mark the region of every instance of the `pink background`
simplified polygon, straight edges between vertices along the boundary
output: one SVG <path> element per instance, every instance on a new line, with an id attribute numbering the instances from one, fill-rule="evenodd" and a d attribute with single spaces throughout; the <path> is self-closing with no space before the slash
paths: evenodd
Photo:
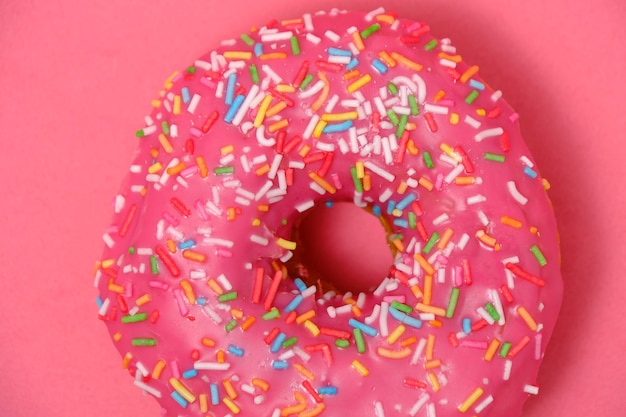
<path id="1" fill-rule="evenodd" d="M 128 167 L 135 142 L 133 133 L 142 123 L 158 88 L 174 69 L 183 68 L 220 39 L 239 35 L 253 25 L 335 6 L 369 11 L 382 2 L 313 0 L 239 1 L 236 9 L 211 0 L 90 1 L 0 0 L 0 319 L 0 415 L 8 417 L 36 416 L 59 417 L 159 416 L 157 404 L 134 388 L 102 324 L 98 322 L 92 276 L 93 264 L 102 249 L 101 235 L 109 217 L 111 199 Z M 503 90 L 506 98 L 522 116 L 522 129 L 542 171 L 554 186 L 551 192 L 562 237 L 563 269 L 566 286 L 562 314 L 540 375 L 541 395 L 528 401 L 524 417 L 557 416 L 624 416 L 626 376 L 624 361 L 625 335 L 626 247 L 624 138 L 626 127 L 624 112 L 625 80 L 626 1 L 620 0 L 573 1 L 569 0 L 404 0 L 383 2 L 388 10 L 429 22 L 436 36 L 450 36 L 468 62 L 480 64 L 482 76 L 493 86 Z"/>

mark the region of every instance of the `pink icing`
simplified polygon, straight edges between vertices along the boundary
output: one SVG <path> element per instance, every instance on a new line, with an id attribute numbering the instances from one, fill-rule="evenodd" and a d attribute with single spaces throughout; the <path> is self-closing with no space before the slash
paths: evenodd
<path id="1" fill-rule="evenodd" d="M 392 17 L 381 10 L 368 14 L 332 12 L 269 25 L 219 47 L 167 81 L 140 137 L 134 162 L 115 203 L 113 222 L 104 235 L 106 247 L 96 275 L 100 316 L 106 323 L 137 386 L 157 398 L 167 416 L 246 416 L 329 415 L 395 416 L 518 415 L 527 396 L 536 393 L 536 375 L 560 306 L 562 287 L 555 222 L 542 179 L 520 135 L 516 113 L 465 64 L 448 40 L 435 41 L 426 25 Z M 304 213 L 320 203 L 352 201 L 382 217 L 397 255 L 387 277 L 367 294 L 334 295 L 287 276 L 281 263 L 291 256 L 293 230 Z"/>

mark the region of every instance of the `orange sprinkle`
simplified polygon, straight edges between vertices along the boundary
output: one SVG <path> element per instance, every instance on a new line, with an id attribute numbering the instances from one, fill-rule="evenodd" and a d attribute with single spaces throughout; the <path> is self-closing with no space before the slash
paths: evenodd
<path id="1" fill-rule="evenodd" d="M 360 75 L 360 71 L 355 69 L 345 73 L 343 76 L 344 80 L 349 80 L 357 77 Z"/>
<path id="2" fill-rule="evenodd" d="M 419 287 L 420 286 L 414 285 L 411 286 L 411 291 L 413 294 L 417 299 L 421 299 L 423 297 L 423 293 Z"/>
<path id="3" fill-rule="evenodd" d="M 446 228 L 446 229 L 442 235 L 437 245 L 437 249 L 443 250 L 448 244 L 454 232 L 452 228 Z"/>
<path id="4" fill-rule="evenodd" d="M 434 359 L 432 360 L 428 360 L 424 365 L 424 369 L 429 370 L 440 367 L 441 365 L 441 360 L 439 359 Z"/>
<path id="5" fill-rule="evenodd" d="M 428 275 L 432 275 L 436 272 L 434 268 L 424 257 L 421 253 L 415 253 L 414 258 L 420 265 Z"/>
<path id="6" fill-rule="evenodd" d="M 271 53 L 261 54 L 258 59 L 265 60 L 279 59 L 283 59 L 287 58 L 287 53 L 283 52 L 275 52 Z"/>
<path id="7" fill-rule="evenodd" d="M 243 331 L 247 331 L 256 321 L 256 318 L 253 316 L 249 316 L 240 326 Z"/>
<path id="8" fill-rule="evenodd" d="M 500 250 L 500 246 L 497 242 L 495 238 L 489 235 L 483 230 L 479 230 L 478 232 L 477 230 L 476 236 L 481 242 L 488 246 L 492 247 L 496 250 Z"/>
<path id="9" fill-rule="evenodd" d="M 335 194 L 337 190 L 336 189 L 336 188 L 323 178 L 313 171 L 311 171 L 310 173 L 309 171 L 309 176 L 312 180 L 323 188 L 323 189 L 331 194 Z"/>
<path id="10" fill-rule="evenodd" d="M 159 150 L 155 148 L 152 148 L 150 151 L 150 155 L 155 159 L 157 158 L 159 154 Z"/>
<path id="11" fill-rule="evenodd" d="M 201 263 L 206 261 L 206 255 L 187 249 L 188 250 L 183 250 L 182 254 L 184 258 L 192 261 Z"/>
<path id="12" fill-rule="evenodd" d="M 535 235 L 539 232 L 538 231 L 537 227 L 533 226 L 532 225 L 529 229 L 529 232 L 530 230 L 531 234 Z"/>
<path id="13" fill-rule="evenodd" d="M 288 119 L 283 119 L 271 124 L 268 128 L 269 133 L 273 133 L 279 130 L 288 126 L 289 124 Z"/>
<path id="14" fill-rule="evenodd" d="M 434 327 L 439 328 L 443 326 L 443 322 L 439 320 L 431 320 L 427 323 L 432 327 Z"/>
<path id="15" fill-rule="evenodd" d="M 287 104 L 283 101 L 281 101 L 276 104 L 267 110 L 265 114 L 266 117 L 271 117 L 279 113 L 286 108 L 287 108 Z M 270 98 L 271 100 L 271 95 Z"/>
<path id="16" fill-rule="evenodd" d="M 216 359 L 218 363 L 225 363 L 225 357 L 226 359 L 225 351 L 221 350 L 223 349 L 218 349 L 216 352 Z"/>
<path id="17" fill-rule="evenodd" d="M 255 170 L 255 174 L 258 176 L 260 176 L 264 175 L 270 171 L 271 167 L 268 163 L 265 164 Z"/>
<path id="18" fill-rule="evenodd" d="M 318 72 L 318 76 L 325 84 L 323 88 L 321 93 L 315 101 L 311 106 L 311 110 L 315 111 L 319 110 L 323 105 L 327 99 L 330 93 L 330 87 L 329 82 L 325 74 L 326 73 L 320 72 L 322 71 Z M 318 137 L 320 136 L 315 136 Z"/>
<path id="19" fill-rule="evenodd" d="M 243 311 L 240 309 L 231 309 L 230 312 L 231 316 L 236 319 L 238 320 L 242 320 L 243 318 Z"/>
<path id="20" fill-rule="evenodd" d="M 466 83 L 471 78 L 478 73 L 479 69 L 479 67 L 474 65 L 470 67 L 461 75 L 460 80 L 461 82 Z"/>
<path id="21" fill-rule="evenodd" d="M 179 163 L 166 169 L 166 173 L 169 175 L 175 175 L 179 173 L 184 169 L 186 165 L 185 162 L 179 162 Z"/>
<path id="22" fill-rule="evenodd" d="M 397 63 L 386 51 L 380 51 L 378 54 L 379 57 L 385 64 L 386 65 L 391 68 L 396 67 Z"/>
<path id="23" fill-rule="evenodd" d="M 144 294 L 136 299 L 136 304 L 137 306 L 141 306 L 151 301 L 151 297 L 150 294 Z"/>
<path id="24" fill-rule="evenodd" d="M 406 192 L 408 188 L 408 184 L 404 181 L 401 181 L 399 185 L 398 184 L 397 193 L 401 195 L 402 195 Z"/>
<path id="25" fill-rule="evenodd" d="M 182 289 L 185 296 L 192 305 L 196 303 L 196 297 L 192 286 L 189 281 L 185 280 L 181 280 L 180 285 Z"/>
<path id="26" fill-rule="evenodd" d="M 210 278 L 207 280 L 207 284 L 213 291 L 215 293 L 218 295 L 222 295 L 224 292 L 222 288 L 216 280 L 212 278 Z"/>
<path id="27" fill-rule="evenodd" d="M 438 90 L 434 97 L 434 101 L 437 102 L 444 98 L 445 96 L 445 91 L 441 90 Z"/>
<path id="28" fill-rule="evenodd" d="M 120 332 L 116 332 L 112 337 L 115 342 L 119 342 L 121 340 L 122 336 Z"/>
<path id="29" fill-rule="evenodd" d="M 425 188 L 429 191 L 432 191 L 434 187 L 434 185 L 430 180 L 423 176 L 419 178 L 418 183 L 420 185 Z"/>
<path id="30" fill-rule="evenodd" d="M 400 342 L 400 346 L 405 347 L 410 346 L 416 343 L 417 343 L 417 338 L 416 336 L 412 336 L 405 339 L 404 339 Z"/>
<path id="31" fill-rule="evenodd" d="M 415 308 L 419 311 L 424 313 L 428 313 L 443 317 L 445 317 L 446 313 L 446 311 L 444 308 L 428 305 L 424 303 L 418 303 Z"/>
<path id="32" fill-rule="evenodd" d="M 319 415 L 324 411 L 325 407 L 326 407 L 324 403 L 320 403 L 315 407 L 314 408 L 298 414 L 298 417 L 314 417 Z"/>
<path id="33" fill-rule="evenodd" d="M 297 414 L 302 412 L 306 409 L 307 403 L 306 405 L 306 400 L 304 396 L 301 392 L 297 391 L 294 393 L 294 397 L 297 402 L 297 404 L 286 407 L 281 410 L 281 416 L 286 417 L 292 414 Z"/>
<path id="34" fill-rule="evenodd" d="M 458 63 L 462 62 L 462 57 L 459 55 L 450 55 L 444 52 L 440 52 L 438 55 L 440 58 L 448 60 L 453 62 Z"/>
<path id="35" fill-rule="evenodd" d="M 434 357 L 434 351 L 435 337 L 433 334 L 429 334 L 428 339 L 427 337 L 427 342 L 425 350 L 425 358 L 428 360 L 432 360 Z"/>
<path id="36" fill-rule="evenodd" d="M 302 157 L 302 158 L 306 157 L 306 156 L 311 149 L 311 146 L 304 144 L 298 152 L 298 155 Z"/>
<path id="37" fill-rule="evenodd" d="M 353 305 L 351 309 L 352 310 L 352 314 L 356 317 L 358 317 L 362 315 L 361 309 L 355 305 Z"/>
<path id="38" fill-rule="evenodd" d="M 301 324 L 306 322 L 306 321 L 311 319 L 315 317 L 316 315 L 315 310 L 308 310 L 308 311 L 298 316 L 295 321 L 296 321 L 297 324 Z"/>
<path id="39" fill-rule="evenodd" d="M 206 178 L 208 174 L 208 169 L 204 160 L 202 156 L 197 156 L 195 160 L 199 170 L 200 175 L 202 178 Z"/>
<path id="40" fill-rule="evenodd" d="M 358 30 L 352 33 L 352 38 L 354 42 L 355 45 L 359 51 L 363 51 L 365 48 L 365 46 Z"/>
<path id="41" fill-rule="evenodd" d="M 432 298 L 432 297 L 433 275 L 429 274 L 427 274 L 424 278 L 424 290 L 423 303 L 427 305 L 430 305 Z"/>
<path id="42" fill-rule="evenodd" d="M 228 207 L 227 210 L 227 220 L 232 221 L 234 221 L 236 217 L 236 211 L 234 207 Z"/>
<path id="43" fill-rule="evenodd" d="M 315 381 L 315 377 L 313 373 L 306 367 L 302 364 L 301 363 L 297 363 L 293 365 L 295 369 L 306 378 L 311 381 Z"/>
<path id="44" fill-rule="evenodd" d="M 222 383 L 227 394 L 230 398 L 234 400 L 238 397 L 238 395 L 230 379 L 223 379 Z"/>
<path id="45" fill-rule="evenodd" d="M 521 229 L 522 225 L 522 222 L 518 220 L 508 216 L 502 216 L 500 220 L 502 224 L 518 229 Z"/>
<path id="46" fill-rule="evenodd" d="M 269 205 L 265 204 L 261 204 L 257 206 L 257 210 L 261 212 L 268 212 L 269 210 Z"/>
<path id="47" fill-rule="evenodd" d="M 110 282 L 107 287 L 109 291 L 116 293 L 121 294 L 125 293 L 125 288 L 122 286 L 121 285 Z"/>
<path id="48" fill-rule="evenodd" d="M 202 345 L 209 347 L 214 347 L 216 343 L 214 340 L 207 337 L 203 337 L 201 341 Z"/>
<path id="49" fill-rule="evenodd" d="M 363 187 L 364 191 L 369 191 L 371 188 L 371 177 L 369 174 L 365 174 L 363 178 Z"/>
<path id="50" fill-rule="evenodd" d="M 207 394 L 203 393 L 202 393 L 198 395 L 199 399 L 199 403 L 200 411 L 204 413 L 208 412 L 208 398 Z"/>
<path id="51" fill-rule="evenodd" d="M 392 52 L 391 57 L 397 61 L 400 64 L 414 71 L 420 71 L 424 68 L 423 67 L 422 65 L 415 62 L 396 52 Z"/>
<path id="52" fill-rule="evenodd" d="M 382 22 L 392 25 L 395 21 L 395 18 L 391 15 L 387 14 L 376 15 L 376 20 Z"/>
<path id="53" fill-rule="evenodd" d="M 415 156 L 417 155 L 419 151 L 418 148 L 415 143 L 412 139 L 409 139 L 407 142 L 407 151 L 408 151 L 410 155 Z"/>
<path id="54" fill-rule="evenodd" d="M 254 386 L 260 389 L 265 392 L 269 391 L 270 385 L 267 381 L 259 378 L 252 378 L 251 382 L 253 386 Z"/>
<path id="55" fill-rule="evenodd" d="M 500 346 L 500 341 L 497 339 L 493 339 L 490 343 L 484 355 L 484 359 L 487 361 L 491 361 L 495 355 L 499 346 Z"/>
<path id="56" fill-rule="evenodd" d="M 455 184 L 458 185 L 471 185 L 475 183 L 476 182 L 476 178 L 472 176 L 457 176 L 455 179 Z"/>
<path id="57" fill-rule="evenodd" d="M 166 246 L 169 252 L 172 253 L 176 253 L 177 250 L 175 242 L 171 239 L 167 239 L 166 244 Z"/>
<path id="58" fill-rule="evenodd" d="M 167 154 L 168 153 L 172 153 L 173 151 L 173 147 L 169 141 L 165 134 L 162 133 L 158 135 L 158 138 L 159 142 Z"/>
<path id="59" fill-rule="evenodd" d="M 382 357 L 390 359 L 400 359 L 408 357 L 412 351 L 410 348 L 406 347 L 400 350 L 392 350 L 382 347 L 377 347 L 377 354 Z"/>
<path id="60" fill-rule="evenodd" d="M 253 57 L 252 52 L 244 51 L 225 51 L 223 54 L 224 58 L 228 59 L 237 60 L 249 60 Z"/>
<path id="61" fill-rule="evenodd" d="M 166 362 L 163 360 L 159 360 L 155 365 L 154 367 L 151 375 L 152 379 L 159 379 L 161 376 L 162 372 L 166 366 Z"/>
<path id="62" fill-rule="evenodd" d="M 538 326 L 536 322 L 527 310 L 523 306 L 519 306 L 517 309 L 518 314 L 519 314 L 528 326 L 529 327 L 531 331 L 536 331 Z"/>
<path id="63" fill-rule="evenodd" d="M 396 247 L 399 252 L 403 252 L 405 248 L 402 240 L 398 238 L 392 240 L 393 245 Z"/>

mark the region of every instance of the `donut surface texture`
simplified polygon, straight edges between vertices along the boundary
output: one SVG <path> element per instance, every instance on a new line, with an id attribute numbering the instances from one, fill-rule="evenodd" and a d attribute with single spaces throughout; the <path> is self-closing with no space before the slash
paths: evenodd
<path id="1" fill-rule="evenodd" d="M 96 271 L 99 316 L 107 325 L 137 388 L 158 399 L 166 416 L 429 416 L 518 416 L 527 397 L 537 393 L 536 376 L 560 307 L 562 290 L 555 219 L 546 192 L 547 186 L 520 135 L 517 114 L 478 75 L 478 67 L 466 64 L 448 39 L 433 39 L 426 24 L 394 17 L 381 9 L 366 14 L 331 11 L 268 24 L 225 42 L 167 80 L 144 127 L 137 132 L 139 146 L 121 191 L 114 199 L 114 219 L 104 235 L 105 249 Z M 369 292 L 338 293 L 327 288 L 323 278 L 310 279 L 291 264 L 298 252 L 297 225 L 313 207 L 349 201 L 378 217 L 385 228 L 393 260 L 388 272 Z"/>

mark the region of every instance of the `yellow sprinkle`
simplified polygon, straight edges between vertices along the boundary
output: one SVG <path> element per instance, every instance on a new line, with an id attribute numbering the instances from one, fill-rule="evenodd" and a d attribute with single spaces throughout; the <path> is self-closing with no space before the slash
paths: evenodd
<path id="1" fill-rule="evenodd" d="M 357 178 L 362 179 L 363 179 L 365 174 L 364 165 L 362 161 L 357 161 L 355 165 L 356 169 L 356 174 Z"/>
<path id="2" fill-rule="evenodd" d="M 536 331 L 538 326 L 536 322 L 527 310 L 523 306 L 519 306 L 517 309 L 518 314 L 519 314 L 528 326 L 529 327 L 531 331 Z"/>
<path id="3" fill-rule="evenodd" d="M 141 306 L 151 301 L 151 297 L 150 294 L 144 294 L 136 299 L 136 304 L 137 306 Z"/>
<path id="4" fill-rule="evenodd" d="M 173 147 L 169 141 L 165 134 L 162 133 L 158 135 L 158 138 L 159 142 L 167 154 L 168 153 L 172 153 L 173 151 Z"/>
<path id="5" fill-rule="evenodd" d="M 162 169 L 162 164 L 158 161 L 148 167 L 148 173 L 150 174 L 154 174 L 158 172 Z"/>
<path id="6" fill-rule="evenodd" d="M 180 285 L 182 289 L 185 296 L 192 305 L 196 303 L 196 297 L 192 286 L 191 285 L 189 281 L 185 280 L 181 280 Z"/>
<path id="7" fill-rule="evenodd" d="M 550 183 L 547 179 L 543 178 L 541 180 L 544 190 L 547 191 L 551 188 L 551 184 Z"/>
<path id="8" fill-rule="evenodd" d="M 459 123 L 460 119 L 460 117 L 458 113 L 454 113 L 454 112 L 450 114 L 450 122 L 452 125 L 456 125 Z"/>
<path id="9" fill-rule="evenodd" d="M 169 382 L 173 389 L 179 394 L 186 400 L 191 403 L 196 402 L 196 396 L 176 378 L 169 378 Z"/>
<path id="10" fill-rule="evenodd" d="M 296 91 L 295 87 L 292 86 L 287 84 L 278 84 L 275 89 L 279 92 L 282 93 L 292 93 Z"/>
<path id="11" fill-rule="evenodd" d="M 175 115 L 179 115 L 181 111 L 181 97 L 178 95 L 177 94 L 174 98 L 173 109 L 173 114 Z"/>
<path id="12" fill-rule="evenodd" d="M 250 60 L 253 56 L 252 52 L 242 51 L 225 51 L 223 54 L 224 58 L 228 59 L 237 60 Z"/>
<path id="13" fill-rule="evenodd" d="M 316 325 L 312 322 L 310 320 L 306 320 L 304 323 L 304 327 L 314 336 L 317 337 L 320 333 L 320 331 L 317 325 Z"/>
<path id="14" fill-rule="evenodd" d="M 433 275 L 435 272 L 435 270 L 431 264 L 425 259 L 421 253 L 415 253 L 414 258 L 420 265 L 425 271 L 428 275 Z"/>
<path id="15" fill-rule="evenodd" d="M 309 173 L 309 177 L 316 183 L 322 187 L 325 190 L 331 194 L 335 194 L 337 190 L 336 189 L 336 188 L 323 178 L 319 176 L 316 172 L 313 171 Z"/>
<path id="16" fill-rule="evenodd" d="M 258 128 L 259 127 L 261 126 L 265 118 L 266 114 L 267 111 L 272 100 L 272 96 L 269 94 L 267 94 L 262 101 L 260 105 L 254 121 L 254 127 Z"/>
<path id="17" fill-rule="evenodd" d="M 254 218 L 251 224 L 253 224 L 251 225 L 257 227 L 261 225 L 261 220 L 259 218 L 255 218 L 255 220 Z"/>
<path id="18" fill-rule="evenodd" d="M 119 342 L 121 340 L 122 336 L 120 332 L 116 332 L 112 337 L 115 342 Z"/>
<path id="19" fill-rule="evenodd" d="M 111 259 L 105 259 L 107 260 L 103 260 L 101 263 L 102 268 L 105 269 L 109 268 L 115 264 L 115 260 Z"/>
<path id="20" fill-rule="evenodd" d="M 479 108 L 480 109 L 476 109 L 476 111 L 477 115 L 478 115 L 482 117 L 483 117 L 487 114 L 486 113 L 485 109 Z"/>
<path id="21" fill-rule="evenodd" d="M 372 78 L 369 74 L 365 74 L 347 86 L 347 90 L 349 93 L 353 93 L 361 88 L 367 84 L 372 80 Z"/>
<path id="22" fill-rule="evenodd" d="M 276 242 L 279 247 L 289 250 L 295 250 L 296 248 L 297 243 L 296 242 L 287 240 L 282 238 L 278 238 Z"/>
<path id="23" fill-rule="evenodd" d="M 266 381 L 262 379 L 258 378 L 252 378 L 251 383 L 256 387 L 260 389 L 265 392 L 266 392 L 270 389 L 270 384 Z"/>
<path id="24" fill-rule="evenodd" d="M 327 125 L 327 122 L 323 120 L 320 119 L 313 131 L 313 136 L 316 138 L 320 138 L 322 134 L 324 129 Z"/>
<path id="25" fill-rule="evenodd" d="M 400 359 L 408 357 L 412 352 L 410 348 L 406 347 L 400 350 L 396 351 L 392 350 L 382 347 L 377 347 L 377 354 L 382 357 L 390 359 Z"/>
<path id="26" fill-rule="evenodd" d="M 265 116 L 269 118 L 279 113 L 286 108 L 287 108 L 287 104 L 283 101 L 280 101 L 273 106 L 268 109 L 265 115 Z"/>
<path id="27" fill-rule="evenodd" d="M 302 364 L 301 363 L 297 363 L 293 365 L 295 369 L 306 378 L 311 381 L 315 381 L 315 377 L 313 373 L 306 367 Z"/>
<path id="28" fill-rule="evenodd" d="M 215 293 L 218 295 L 222 295 L 224 291 L 223 290 L 222 288 L 216 280 L 212 278 L 210 278 L 207 280 L 207 284 L 213 291 Z"/>
<path id="29" fill-rule="evenodd" d="M 443 59 L 445 59 L 453 62 L 458 63 L 462 62 L 462 57 L 459 55 L 450 55 L 444 52 L 439 52 L 438 56 Z"/>
<path id="30" fill-rule="evenodd" d="M 500 344 L 500 341 L 497 339 L 493 339 L 490 343 L 484 355 L 484 359 L 487 361 L 491 361 L 495 355 Z"/>
<path id="31" fill-rule="evenodd" d="M 424 68 L 423 67 L 422 65 L 415 62 L 398 53 L 392 51 L 391 56 L 392 58 L 402 65 L 414 71 L 420 71 Z"/>
<path id="32" fill-rule="evenodd" d="M 358 117 L 358 113 L 355 111 L 350 111 L 352 112 L 336 113 L 326 113 L 322 115 L 322 120 L 329 122 L 341 121 L 352 120 L 356 119 Z"/>
<path id="33" fill-rule="evenodd" d="M 354 359 L 351 364 L 353 368 L 357 370 L 363 377 L 365 377 L 369 375 L 369 370 L 361 363 L 358 360 Z"/>
<path id="34" fill-rule="evenodd" d="M 405 332 L 406 328 L 404 325 L 401 324 L 396 327 L 392 333 L 388 335 L 387 342 L 390 344 L 394 344 L 402 335 Z"/>
<path id="35" fill-rule="evenodd" d="M 208 412 L 208 398 L 207 394 L 203 393 L 202 393 L 198 395 L 199 399 L 199 403 L 200 411 L 204 413 Z"/>
<path id="36" fill-rule="evenodd" d="M 220 154 L 223 156 L 227 155 L 233 152 L 234 150 L 234 145 L 230 144 L 231 145 L 222 146 L 220 149 Z"/>
<path id="37" fill-rule="evenodd" d="M 153 99 L 151 102 L 152 107 L 157 108 L 161 107 L 162 101 L 157 99 Z"/>
<path id="38" fill-rule="evenodd" d="M 434 391 L 437 392 L 440 390 L 440 384 L 438 379 L 436 375 L 432 372 L 428 372 L 427 375 L 430 383 L 433 388 Z"/>
<path id="39" fill-rule="evenodd" d="M 165 82 L 164 84 L 165 88 L 169 90 L 173 85 L 173 80 L 179 73 L 179 71 L 174 71 L 168 78 Z"/>
<path id="40" fill-rule="evenodd" d="M 468 396 L 466 400 L 465 400 L 458 406 L 458 410 L 463 413 L 467 412 L 469 409 L 478 399 L 483 393 L 484 392 L 482 388 L 478 387 Z"/>
<path id="41" fill-rule="evenodd" d="M 309 144 L 304 144 L 300 149 L 297 154 L 303 158 L 306 157 L 306 156 L 311 149 L 311 146 L 307 145 Z"/>
<path id="42" fill-rule="evenodd" d="M 224 397 L 222 401 L 224 401 L 223 402 L 233 414 L 239 414 L 240 412 L 240 408 L 236 405 L 234 401 L 227 397 Z"/>
<path id="43" fill-rule="evenodd" d="M 316 316 L 315 310 L 309 310 L 304 313 L 296 317 L 296 323 L 298 324 L 302 324 Z"/>
<path id="44" fill-rule="evenodd" d="M 166 366 L 166 362 L 163 360 L 159 360 L 155 365 L 154 367 L 151 375 L 152 379 L 154 379 L 158 380 L 161 376 L 162 372 Z"/>

